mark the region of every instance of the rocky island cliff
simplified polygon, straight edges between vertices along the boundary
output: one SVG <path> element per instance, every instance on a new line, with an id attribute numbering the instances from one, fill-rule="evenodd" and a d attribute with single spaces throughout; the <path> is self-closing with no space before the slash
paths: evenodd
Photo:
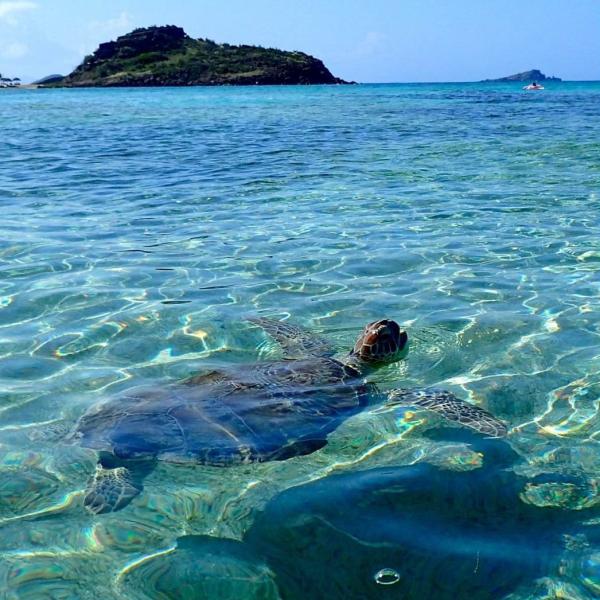
<path id="1" fill-rule="evenodd" d="M 533 82 L 554 81 L 558 82 L 562 81 L 560 78 L 552 76 L 548 77 L 539 70 L 537 69 L 531 70 L 504 77 L 496 79 L 487 79 L 483 82 Z"/>
<path id="2" fill-rule="evenodd" d="M 110 42 L 104 43 L 68 76 L 53 85 L 68 87 L 170 86 L 218 85 L 325 84 L 347 83 L 331 74 L 321 60 L 301 52 L 293 52 L 247 45 L 218 44 L 208 39 L 191 39 L 182 28 L 174 26 L 157 26 L 135 30 Z"/>

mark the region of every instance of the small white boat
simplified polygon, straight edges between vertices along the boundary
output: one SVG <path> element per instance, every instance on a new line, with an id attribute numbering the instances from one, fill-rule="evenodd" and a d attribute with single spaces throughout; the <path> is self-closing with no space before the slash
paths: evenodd
<path id="1" fill-rule="evenodd" d="M 536 83 L 533 83 L 523 87 L 523 90 L 544 90 L 544 86 L 541 85 Z"/>

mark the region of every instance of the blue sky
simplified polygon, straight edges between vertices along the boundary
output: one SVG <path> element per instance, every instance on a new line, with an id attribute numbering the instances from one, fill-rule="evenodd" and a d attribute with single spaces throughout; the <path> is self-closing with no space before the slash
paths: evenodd
<path id="1" fill-rule="evenodd" d="M 501 76 L 533 68 L 571 80 L 600 79 L 600 0 L 120 0 L 0 0 L 0 73 L 30 80 L 52 73 L 68 73 L 102 41 L 107 41 L 136 27 L 160 24 L 180 24 L 192 37 L 208 37 L 219 42 L 257 44 L 307 52 L 321 58 L 336 76 L 365 82 L 426 81 L 467 81 Z"/>

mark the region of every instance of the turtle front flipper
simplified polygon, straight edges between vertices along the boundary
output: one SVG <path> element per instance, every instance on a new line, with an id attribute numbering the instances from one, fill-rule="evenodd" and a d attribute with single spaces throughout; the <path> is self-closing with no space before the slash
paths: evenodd
<path id="1" fill-rule="evenodd" d="M 485 410 L 462 400 L 449 391 L 433 389 L 397 389 L 388 393 L 388 405 L 405 405 L 422 407 L 436 412 L 447 419 L 453 421 L 491 437 L 503 437 L 507 435 L 507 427 L 504 423 Z"/>
<path id="2" fill-rule="evenodd" d="M 307 356 L 327 356 L 332 355 L 336 352 L 331 346 L 328 341 L 313 334 L 297 326 L 273 319 L 261 317 L 254 317 L 247 320 L 265 330 L 273 339 L 279 343 L 286 358 L 304 358 Z"/>
<path id="3" fill-rule="evenodd" d="M 144 459 L 126 460 L 120 459 L 108 453 L 101 453 L 95 473 L 90 480 L 85 493 L 84 504 L 87 510 L 95 514 L 99 514 L 118 511 L 127 506 L 143 489 L 143 479 L 154 467 L 156 461 L 152 459 Z"/>

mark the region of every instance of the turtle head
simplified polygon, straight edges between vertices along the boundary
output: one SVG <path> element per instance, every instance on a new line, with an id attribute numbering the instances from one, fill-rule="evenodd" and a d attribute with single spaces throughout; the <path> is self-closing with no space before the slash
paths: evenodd
<path id="1" fill-rule="evenodd" d="M 408 351 L 408 336 L 394 320 L 382 319 L 368 324 L 358 338 L 350 355 L 356 359 L 371 366 L 380 366 L 398 361 L 404 358 Z"/>

